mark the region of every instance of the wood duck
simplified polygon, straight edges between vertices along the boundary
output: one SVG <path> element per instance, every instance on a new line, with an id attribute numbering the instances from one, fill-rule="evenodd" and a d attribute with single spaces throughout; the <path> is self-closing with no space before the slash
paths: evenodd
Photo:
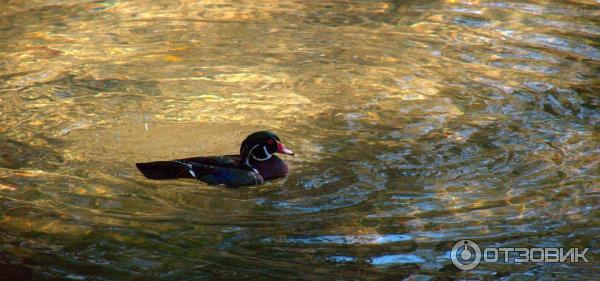
<path id="1" fill-rule="evenodd" d="M 135 164 L 147 179 L 161 179 L 194 178 L 212 185 L 223 184 L 229 186 L 237 186 L 259 184 L 271 179 L 286 177 L 289 171 L 287 166 L 275 153 L 294 155 L 292 151 L 286 148 L 280 141 L 279 137 L 268 131 L 259 131 L 250 135 L 242 142 L 239 155 L 232 155 L 188 158 L 168 161 L 160 161 Z"/>

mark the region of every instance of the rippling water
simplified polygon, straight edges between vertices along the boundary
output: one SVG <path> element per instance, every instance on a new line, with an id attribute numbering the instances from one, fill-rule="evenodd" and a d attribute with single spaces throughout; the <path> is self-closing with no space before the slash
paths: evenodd
<path id="1" fill-rule="evenodd" d="M 304 279 L 389 279 L 434 280 L 446 278 L 522 280 L 549 279 L 600 279 L 600 166 L 600 2 L 591 0 L 550 1 L 468 0 L 424 1 L 332 1 L 326 4 L 307 1 L 107 1 L 0 1 L 0 271 L 0 280 L 33 279 L 114 280 L 168 280 L 285 278 Z M 261 129 L 273 129 L 298 156 L 287 160 L 292 167 L 291 177 L 263 185 L 236 189 L 207 186 L 191 180 L 161 182 L 144 179 L 132 164 L 138 161 L 233 153 L 246 134 Z M 475 271 L 461 272 L 452 265 L 448 254 L 456 240 L 473 239 L 483 246 L 524 247 L 591 247 L 588 264 L 482 264 Z"/>

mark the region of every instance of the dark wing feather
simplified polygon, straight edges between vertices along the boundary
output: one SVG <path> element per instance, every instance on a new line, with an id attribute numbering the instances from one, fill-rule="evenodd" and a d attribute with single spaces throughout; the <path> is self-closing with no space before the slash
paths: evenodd
<path id="1" fill-rule="evenodd" d="M 136 163 L 136 167 L 143 173 L 146 178 L 153 179 L 169 179 L 186 178 L 190 178 L 194 177 L 189 173 L 189 168 L 179 163 L 172 161 L 155 161 L 157 162 Z"/>
<path id="2" fill-rule="evenodd" d="M 137 168 L 149 179 L 166 179 L 189 178 L 197 178 L 210 184 L 242 185 L 247 184 L 251 184 L 262 181 L 262 179 L 256 179 L 254 172 L 244 169 L 240 169 L 239 155 L 228 155 L 228 156 L 206 157 L 197 157 L 168 161 L 159 161 L 143 163 L 136 163 Z"/>
<path id="3" fill-rule="evenodd" d="M 237 168 L 215 168 L 214 172 L 207 174 L 198 176 L 197 179 L 209 184 L 223 184 L 229 186 L 238 186 L 259 184 L 264 183 L 264 180 L 260 174 L 252 170 L 243 169 Z"/>
<path id="4" fill-rule="evenodd" d="M 240 160 L 239 155 L 228 155 L 224 156 L 200 157 L 185 158 L 176 160 L 174 161 L 182 162 L 194 165 L 201 165 L 218 167 L 231 168 L 236 168 L 240 167 Z"/>

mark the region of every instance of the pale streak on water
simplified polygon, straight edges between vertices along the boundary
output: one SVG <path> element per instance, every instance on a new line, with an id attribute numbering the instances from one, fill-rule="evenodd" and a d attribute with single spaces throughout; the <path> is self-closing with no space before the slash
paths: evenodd
<path id="1" fill-rule="evenodd" d="M 554 279 L 599 280 L 599 208 L 600 3 L 589 0 L 557 1 L 457 0 L 435 1 L 334 1 L 327 3 L 304 1 L 55 1 L 0 1 L 0 269 L 33 275 L 36 280 L 63 278 L 82 280 L 160 279 L 165 280 L 287 278 L 394 279 L 429 280 L 462 278 L 515 280 Z M 194 181 L 157 182 L 143 179 L 133 166 L 136 161 L 236 152 L 244 135 L 259 129 L 273 129 L 296 154 L 290 177 L 261 186 L 232 189 L 206 186 Z M 484 246 L 523 247 L 540 246 L 591 247 L 589 264 L 482 264 L 475 272 L 463 273 L 454 268 L 447 256 L 455 240 L 470 238 Z"/>

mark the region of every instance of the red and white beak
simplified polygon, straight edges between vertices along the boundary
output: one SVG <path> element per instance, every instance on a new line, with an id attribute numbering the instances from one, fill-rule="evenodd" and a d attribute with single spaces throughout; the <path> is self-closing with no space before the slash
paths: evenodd
<path id="1" fill-rule="evenodd" d="M 280 153 L 294 156 L 294 152 L 289 149 L 285 148 L 285 147 L 282 143 L 278 142 L 277 141 L 277 145 L 278 147 L 277 152 Z"/>

